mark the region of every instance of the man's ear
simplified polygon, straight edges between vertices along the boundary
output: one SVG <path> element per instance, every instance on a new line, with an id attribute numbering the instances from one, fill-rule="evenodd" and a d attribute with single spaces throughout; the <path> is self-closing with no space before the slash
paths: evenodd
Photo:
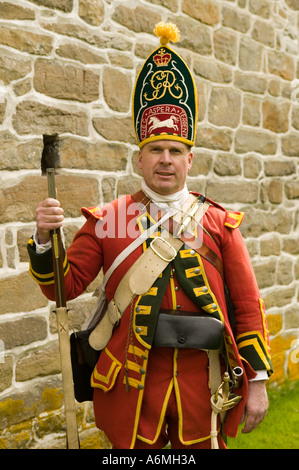
<path id="1" fill-rule="evenodd" d="M 188 171 L 190 170 L 192 166 L 194 156 L 192 151 L 191 153 L 190 151 L 189 158 L 188 167 Z"/>
<path id="2" fill-rule="evenodd" d="M 138 165 L 138 168 L 141 169 L 142 169 L 142 155 L 141 150 L 139 150 L 138 155 L 138 163 L 137 161 Z"/>

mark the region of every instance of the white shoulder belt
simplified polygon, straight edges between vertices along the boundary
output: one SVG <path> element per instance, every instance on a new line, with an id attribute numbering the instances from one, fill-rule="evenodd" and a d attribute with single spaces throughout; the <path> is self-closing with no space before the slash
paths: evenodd
<path id="1" fill-rule="evenodd" d="M 102 319 L 89 336 L 89 342 L 92 347 L 97 350 L 102 350 L 111 338 L 113 327 L 119 320 L 134 296 L 138 295 L 142 295 L 149 291 L 152 285 L 161 273 L 174 258 L 184 242 L 180 238 L 174 237 L 169 231 L 164 231 L 165 237 L 162 236 L 154 238 L 149 247 L 130 268 L 120 282 L 115 292 L 113 299 L 109 302 L 106 313 Z M 156 224 L 152 226 L 125 249 L 115 260 L 106 274 L 104 280 L 102 287 L 103 292 L 112 273 L 115 269 L 126 257 L 146 240 L 149 236 L 153 234 L 160 225 L 168 219 L 173 216 L 176 221 L 180 223 L 182 212 L 176 209 L 172 209 L 165 214 Z M 194 218 L 198 223 L 202 218 L 209 206 L 206 202 L 197 207 L 197 211 L 188 222 L 188 226 Z M 190 194 L 187 203 L 190 204 L 188 212 L 189 212 L 197 199 L 194 195 Z M 103 297 L 99 301 L 103 303 Z M 97 311 L 98 312 L 101 305 L 99 305 Z M 89 321 L 90 326 L 93 320 Z M 97 313 L 93 313 L 94 318 Z"/>

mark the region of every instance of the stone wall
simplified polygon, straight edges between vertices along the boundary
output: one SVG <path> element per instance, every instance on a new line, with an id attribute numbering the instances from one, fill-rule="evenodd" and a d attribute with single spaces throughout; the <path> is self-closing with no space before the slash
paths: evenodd
<path id="1" fill-rule="evenodd" d="M 29 275 L 25 244 L 33 231 L 36 204 L 47 195 L 47 182 L 41 171 L 45 159 L 55 158 L 60 167 L 57 183 L 59 197 L 66 212 L 64 233 L 67 247 L 83 221 L 79 207 L 101 204 L 139 187 L 140 177 L 136 164 L 137 148 L 131 120 L 130 100 L 136 72 L 146 57 L 158 44 L 152 32 L 158 21 L 176 22 L 181 31 L 181 41 L 175 46 L 192 69 L 197 83 L 200 104 L 194 164 L 188 182 L 190 189 L 199 191 L 229 208 L 247 212 L 242 228 L 267 309 L 275 374 L 269 383 L 274 385 L 299 378 L 299 306 L 299 234 L 298 230 L 299 192 L 298 169 L 299 158 L 298 45 L 299 0 L 2 0 L 0 7 L 0 300 L 0 448 L 55 448 L 65 446 L 65 430 L 58 347 L 53 304 L 45 299 Z M 106 437 L 94 429 L 92 408 L 89 403 L 78 406 L 78 424 L 82 447 L 108 447 Z M 80 298 L 69 303 L 71 328 L 79 328 L 95 301 L 92 293 L 99 279 Z"/>

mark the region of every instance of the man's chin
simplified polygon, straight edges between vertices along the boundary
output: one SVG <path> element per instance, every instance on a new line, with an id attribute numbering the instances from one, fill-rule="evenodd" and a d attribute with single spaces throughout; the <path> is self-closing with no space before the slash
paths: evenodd
<path id="1" fill-rule="evenodd" d="M 178 191 L 177 189 L 172 187 L 172 186 L 161 185 L 155 189 L 153 189 L 155 192 L 164 196 L 165 196 L 173 194 Z"/>

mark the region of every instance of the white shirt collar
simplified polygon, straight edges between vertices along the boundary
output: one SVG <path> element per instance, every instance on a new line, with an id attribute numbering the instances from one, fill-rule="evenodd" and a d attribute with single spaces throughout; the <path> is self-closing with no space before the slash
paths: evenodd
<path id="1" fill-rule="evenodd" d="M 151 198 L 154 203 L 158 205 L 162 209 L 166 209 L 171 207 L 178 208 L 182 206 L 187 200 L 189 195 L 189 193 L 186 183 L 183 189 L 173 194 L 164 196 L 150 189 L 147 185 L 143 178 L 141 186 L 143 191 L 147 196 Z"/>

